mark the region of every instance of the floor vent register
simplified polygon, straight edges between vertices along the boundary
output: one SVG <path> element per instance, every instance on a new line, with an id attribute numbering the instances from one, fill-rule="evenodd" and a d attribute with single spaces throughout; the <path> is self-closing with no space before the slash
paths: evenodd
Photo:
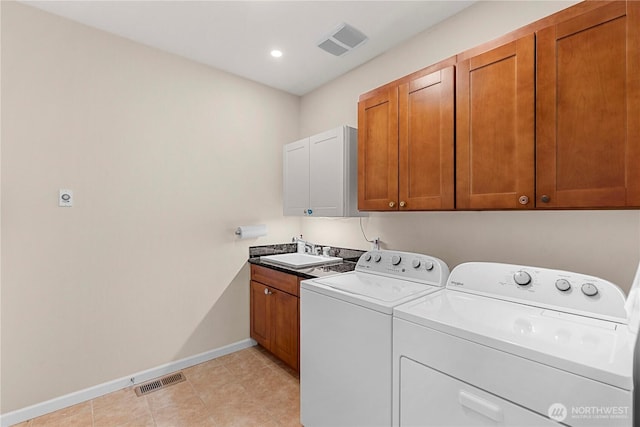
<path id="1" fill-rule="evenodd" d="M 179 371 L 179 373 L 172 374 L 140 385 L 140 386 L 135 387 L 135 392 L 138 397 L 148 394 L 178 383 L 185 381 L 186 379 L 183 373 Z"/>

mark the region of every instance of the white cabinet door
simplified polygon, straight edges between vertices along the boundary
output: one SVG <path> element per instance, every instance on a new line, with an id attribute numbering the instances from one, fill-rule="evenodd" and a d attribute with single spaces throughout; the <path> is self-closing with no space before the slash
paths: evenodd
<path id="1" fill-rule="evenodd" d="M 309 201 L 313 216 L 327 216 L 331 217 L 344 216 L 345 204 L 345 144 L 343 128 L 336 128 L 311 137 L 309 143 Z"/>
<path id="2" fill-rule="evenodd" d="M 357 210 L 357 129 L 347 126 L 343 126 L 285 145 L 283 149 L 283 215 L 329 217 L 343 217 L 364 215 Z"/>
<path id="3" fill-rule="evenodd" d="M 309 137 L 304 139 L 285 145 L 283 151 L 283 211 L 284 215 L 304 215 L 310 206 L 309 199 Z"/>

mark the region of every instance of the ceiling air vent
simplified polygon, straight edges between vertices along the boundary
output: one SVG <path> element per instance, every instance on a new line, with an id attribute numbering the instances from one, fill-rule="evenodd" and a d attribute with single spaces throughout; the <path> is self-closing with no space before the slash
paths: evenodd
<path id="1" fill-rule="evenodd" d="M 318 47 L 335 56 L 340 56 L 359 46 L 365 42 L 367 38 L 363 33 L 348 24 L 344 23 L 336 28 L 333 32 L 326 36 L 318 43 Z"/>

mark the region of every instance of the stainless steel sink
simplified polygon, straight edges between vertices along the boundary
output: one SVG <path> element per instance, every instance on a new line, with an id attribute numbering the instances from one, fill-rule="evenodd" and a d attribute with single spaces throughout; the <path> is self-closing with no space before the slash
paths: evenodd
<path id="1" fill-rule="evenodd" d="M 288 253 L 286 254 L 272 255 L 260 257 L 261 261 L 265 261 L 282 265 L 295 268 L 299 268 L 322 265 L 325 264 L 341 262 L 342 258 L 338 257 L 324 256 L 299 253 Z"/>

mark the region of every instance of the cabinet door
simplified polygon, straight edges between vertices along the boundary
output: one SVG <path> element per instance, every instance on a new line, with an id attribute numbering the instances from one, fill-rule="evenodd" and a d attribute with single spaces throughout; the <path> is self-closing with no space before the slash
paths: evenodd
<path id="1" fill-rule="evenodd" d="M 274 290 L 269 297 L 272 310 L 272 334 L 271 351 L 278 357 L 294 369 L 298 370 L 298 366 L 299 354 L 298 350 L 299 334 L 299 298 L 281 291 Z"/>
<path id="2" fill-rule="evenodd" d="M 344 133 L 343 128 L 337 128 L 311 137 L 309 143 L 309 203 L 314 216 L 343 216 L 345 204 L 345 166 Z"/>
<path id="3" fill-rule="evenodd" d="M 398 200 L 398 87 L 394 86 L 389 88 L 382 88 L 372 96 L 360 101 L 358 106 L 358 210 L 370 211 L 397 210 Z"/>
<path id="4" fill-rule="evenodd" d="M 534 35 L 529 35 L 500 47 L 462 61 L 457 65 L 456 170 L 456 208 L 461 209 L 512 209 L 533 207 L 534 187 L 534 111 L 535 107 L 534 94 Z"/>
<path id="5" fill-rule="evenodd" d="M 399 85 L 399 210 L 431 210 L 454 209 L 454 67 L 449 67 Z"/>
<path id="6" fill-rule="evenodd" d="M 283 211 L 284 215 L 304 215 L 309 207 L 309 137 L 301 140 L 285 145 L 283 149 Z"/>
<path id="7" fill-rule="evenodd" d="M 271 291 L 268 287 L 258 282 L 252 280 L 250 283 L 250 336 L 266 349 L 271 349 L 271 331 L 272 323 L 270 319 L 271 315 L 270 301 Z"/>
<path id="8" fill-rule="evenodd" d="M 540 30 L 537 35 L 537 171 L 537 207 L 611 207 L 640 206 L 640 2 L 622 2 L 613 3 L 559 24 Z"/>

